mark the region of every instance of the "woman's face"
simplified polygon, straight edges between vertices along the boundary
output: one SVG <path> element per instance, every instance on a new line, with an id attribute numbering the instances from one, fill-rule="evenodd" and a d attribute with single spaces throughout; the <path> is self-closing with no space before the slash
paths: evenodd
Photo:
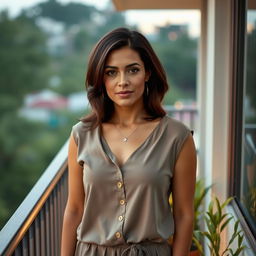
<path id="1" fill-rule="evenodd" d="M 105 67 L 104 72 L 104 81 L 107 94 L 109 98 L 113 101 L 116 106 L 127 107 L 131 107 L 137 104 L 143 104 L 143 94 L 145 86 L 145 81 L 147 81 L 149 77 L 149 73 L 145 71 L 144 64 L 139 55 L 136 51 L 128 47 L 124 47 L 119 49 L 112 51 L 107 58 Z"/>

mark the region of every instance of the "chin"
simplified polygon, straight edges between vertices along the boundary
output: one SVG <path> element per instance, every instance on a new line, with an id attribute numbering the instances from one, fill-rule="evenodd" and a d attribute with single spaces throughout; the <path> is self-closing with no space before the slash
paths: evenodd
<path id="1" fill-rule="evenodd" d="M 119 99 L 113 100 L 114 104 L 115 105 L 121 107 L 132 107 L 136 105 L 140 105 L 142 103 L 143 105 L 143 98 L 141 97 L 137 98 L 133 98 L 123 99 Z"/>
<path id="2" fill-rule="evenodd" d="M 118 102 L 120 103 L 115 103 L 116 106 L 123 107 L 130 107 L 134 106 L 134 103 L 127 103 L 129 102 L 125 103 L 125 102 L 122 103 Z"/>
<path id="3" fill-rule="evenodd" d="M 122 107 L 130 107 L 136 105 L 134 104 L 139 104 L 138 102 L 131 100 L 133 101 L 129 100 L 121 100 L 121 101 L 119 100 L 117 101 L 116 101 L 113 103 L 117 106 Z"/>

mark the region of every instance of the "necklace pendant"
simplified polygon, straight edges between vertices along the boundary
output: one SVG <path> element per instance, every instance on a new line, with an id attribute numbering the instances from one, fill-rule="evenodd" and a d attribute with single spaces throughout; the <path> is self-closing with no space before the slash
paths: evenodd
<path id="1" fill-rule="evenodd" d="M 127 142 L 128 140 L 127 136 L 126 138 L 125 136 L 123 139 L 123 142 Z"/>

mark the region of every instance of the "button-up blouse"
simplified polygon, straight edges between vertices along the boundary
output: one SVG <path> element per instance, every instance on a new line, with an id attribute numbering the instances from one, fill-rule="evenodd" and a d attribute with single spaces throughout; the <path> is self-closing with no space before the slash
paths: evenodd
<path id="1" fill-rule="evenodd" d="M 170 245 L 166 242 L 174 233 L 174 224 L 172 211 L 169 200 L 172 189 L 172 179 L 176 160 L 184 142 L 191 131 L 182 123 L 168 116 L 164 116 L 143 143 L 135 150 L 121 167 L 117 164 L 117 160 L 101 133 L 100 127 L 88 131 L 82 121 L 73 126 L 72 133 L 78 148 L 77 161 L 83 168 L 83 181 L 85 197 L 84 204 L 84 210 L 81 222 L 77 230 L 77 245 L 75 255 L 98 256 L 143 255 L 143 251 L 150 251 L 144 255 L 152 255 L 171 256 Z"/>

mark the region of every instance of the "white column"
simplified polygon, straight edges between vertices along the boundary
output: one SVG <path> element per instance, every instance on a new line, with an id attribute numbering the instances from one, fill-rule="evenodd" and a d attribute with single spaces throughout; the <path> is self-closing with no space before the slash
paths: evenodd
<path id="1" fill-rule="evenodd" d="M 201 79 L 199 97 L 201 118 L 200 123 L 200 176 L 205 179 L 206 185 L 214 184 L 212 190 L 213 194 L 217 196 L 222 201 L 227 198 L 228 181 L 228 161 L 229 157 L 228 147 L 229 125 L 229 110 L 230 74 L 232 66 L 230 53 L 231 39 L 231 0 L 202 0 L 202 37 L 201 41 L 203 45 L 201 47 Z M 210 193 L 206 200 L 206 205 L 208 205 L 210 198 Z M 226 236 L 224 235 L 221 243 L 225 244 Z"/>
<path id="2" fill-rule="evenodd" d="M 199 93 L 200 115 L 201 119 L 200 124 L 200 161 L 201 177 L 205 178 L 207 184 L 215 183 L 213 191 L 221 200 L 225 200 L 227 196 L 227 186 L 228 182 L 227 178 L 228 168 L 228 142 L 229 120 L 229 107 L 230 75 L 232 64 L 230 60 L 230 48 L 231 42 L 230 33 L 231 5 L 230 0 L 207 0 L 207 7 L 205 3 L 202 6 L 202 28 L 207 31 L 202 31 L 202 41 L 201 51 L 202 51 L 200 72 L 201 74 L 201 80 L 199 86 Z"/>

